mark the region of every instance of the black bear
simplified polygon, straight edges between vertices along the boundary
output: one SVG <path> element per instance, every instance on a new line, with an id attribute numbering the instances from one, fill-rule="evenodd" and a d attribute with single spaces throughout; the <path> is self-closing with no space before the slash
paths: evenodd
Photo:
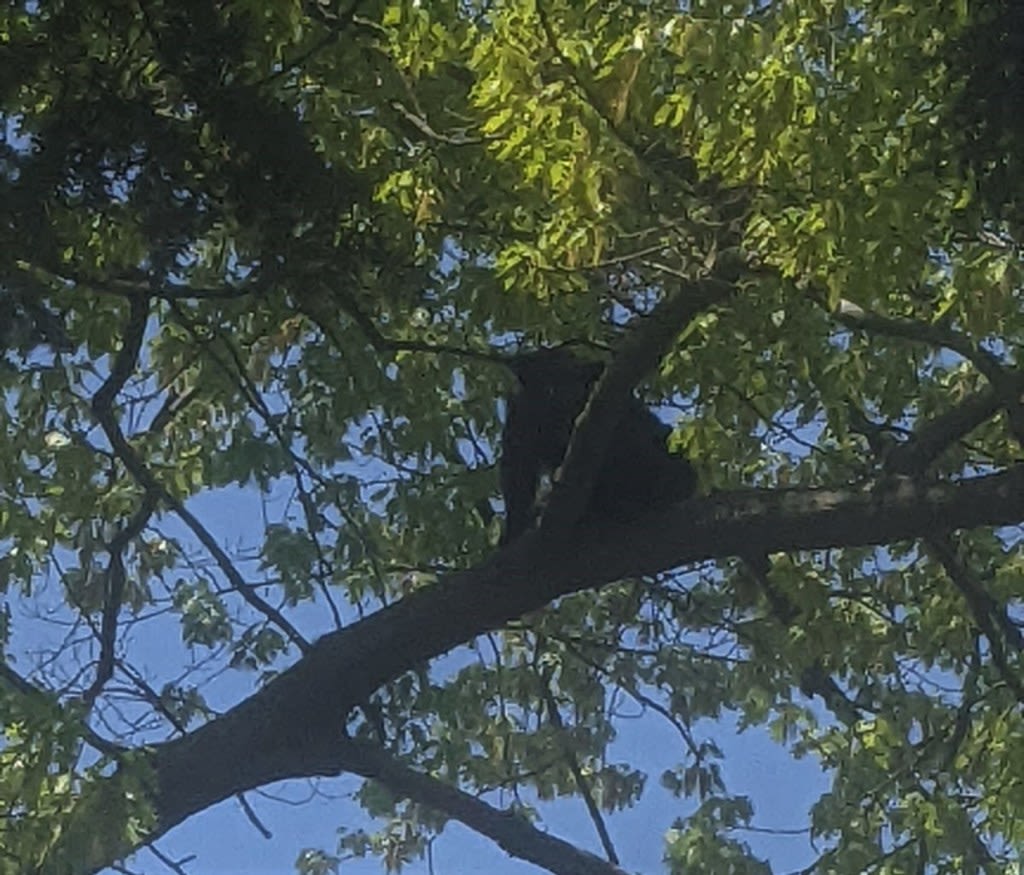
<path id="1" fill-rule="evenodd" d="M 542 473 L 553 473 L 563 461 L 574 427 L 603 368 L 602 363 L 584 360 L 564 348 L 551 348 L 513 358 L 507 363 L 520 382 L 520 389 L 509 401 L 503 439 L 500 473 L 506 511 L 506 527 L 503 542 L 508 544 L 536 522 L 538 485 Z M 633 519 L 654 508 L 692 497 L 697 485 L 696 474 L 688 460 L 668 452 L 665 442 L 670 430 L 637 399 L 632 397 L 615 429 L 592 488 L 589 513 L 618 520 Z"/>

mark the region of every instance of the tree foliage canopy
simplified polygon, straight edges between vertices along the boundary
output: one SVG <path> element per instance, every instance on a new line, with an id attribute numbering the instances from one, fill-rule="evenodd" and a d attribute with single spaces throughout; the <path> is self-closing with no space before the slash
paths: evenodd
<path id="1" fill-rule="evenodd" d="M 0 873 L 94 872 L 220 801 L 284 778 L 354 774 L 369 778 L 359 800 L 384 825 L 299 860 L 305 872 L 329 872 L 339 855 L 378 853 L 392 869 L 417 856 L 448 819 L 460 820 L 511 853 L 558 874 L 624 871 L 604 818 L 654 790 L 639 766 L 608 755 L 623 714 L 641 711 L 678 732 L 659 779 L 680 803 L 653 831 L 671 873 L 769 873 L 744 840 L 758 813 L 723 781 L 714 720 L 730 713 L 826 769 L 831 783 L 805 823 L 818 855 L 807 873 L 1016 872 L 1024 842 L 1024 641 L 1022 289 L 1024 13 L 1014 0 L 909 4 L 890 0 L 761 2 L 190 0 L 63 2 L 8 2 L 0 12 L 0 386 L 0 636 L 5 654 L 0 681 Z M 581 419 L 539 530 L 501 549 L 496 470 L 509 354 L 569 341 L 610 363 Z M 700 469 L 701 497 L 630 524 L 586 517 L 587 488 L 627 396 L 635 388 L 675 426 L 671 444 Z M 534 825 L 548 799 L 579 796 L 599 836 L 592 855 Z M 226 515 L 265 496 L 241 544 L 229 541 Z M 214 708 L 206 685 L 224 671 L 245 694 Z M 175 641 L 161 665 L 146 665 L 150 637 Z"/>

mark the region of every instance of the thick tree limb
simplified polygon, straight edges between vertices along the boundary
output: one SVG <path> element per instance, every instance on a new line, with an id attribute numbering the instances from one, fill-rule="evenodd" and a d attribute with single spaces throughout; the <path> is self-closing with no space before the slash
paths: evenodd
<path id="1" fill-rule="evenodd" d="M 403 672 L 567 594 L 619 580 L 705 560 L 739 554 L 889 543 L 924 536 L 939 530 L 1016 524 L 1024 520 L 1024 466 L 1006 472 L 952 484 L 921 485 L 901 479 L 870 492 L 842 490 L 751 490 L 687 502 L 629 525 L 599 524 L 573 530 L 571 550 L 530 533 L 477 568 L 454 574 L 347 628 L 323 636 L 302 659 L 263 689 L 219 718 L 154 750 L 152 762 L 159 778 L 154 801 L 161 834 L 193 814 L 236 793 L 282 779 L 324 774 L 321 763 L 306 754 L 327 739 L 336 739 L 351 708 Z"/>

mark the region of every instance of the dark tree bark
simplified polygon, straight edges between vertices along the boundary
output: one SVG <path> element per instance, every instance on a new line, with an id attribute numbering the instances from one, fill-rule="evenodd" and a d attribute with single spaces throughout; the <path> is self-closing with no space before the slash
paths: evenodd
<path id="1" fill-rule="evenodd" d="M 570 530 L 572 550 L 532 532 L 476 568 L 455 574 L 347 628 L 321 637 L 306 655 L 264 688 L 219 718 L 182 737 L 155 748 L 151 758 L 159 780 L 154 799 L 161 834 L 192 815 L 236 793 L 288 778 L 335 774 L 340 770 L 335 748 L 347 713 L 376 689 L 414 667 L 561 596 L 631 576 L 647 575 L 705 560 L 741 554 L 889 543 L 962 528 L 1008 525 L 1024 520 L 1024 465 L 1011 471 L 951 484 L 923 485 L 900 479 L 871 491 L 790 490 L 746 491 L 686 502 L 631 524 L 596 523 Z"/>

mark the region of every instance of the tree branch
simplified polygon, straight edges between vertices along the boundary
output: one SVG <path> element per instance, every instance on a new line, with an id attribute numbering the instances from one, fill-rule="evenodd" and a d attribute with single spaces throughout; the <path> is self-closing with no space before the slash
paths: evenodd
<path id="1" fill-rule="evenodd" d="M 410 768 L 384 751 L 367 743 L 345 740 L 339 746 L 338 769 L 377 780 L 397 795 L 414 800 L 461 822 L 471 829 L 492 840 L 511 856 L 527 861 L 558 875 L 625 875 L 620 868 L 536 828 L 524 817 L 513 811 L 500 810 L 453 786 Z"/>
<path id="2" fill-rule="evenodd" d="M 475 569 L 458 572 L 346 628 L 321 637 L 304 657 L 234 709 L 185 736 L 156 748 L 152 759 L 159 781 L 154 803 L 159 820 L 158 834 L 229 795 L 278 780 L 324 773 L 304 755 L 324 739 L 335 738 L 348 712 L 378 688 L 416 666 L 565 595 L 632 576 L 648 575 L 682 565 L 733 555 L 887 543 L 965 527 L 1009 525 L 1024 521 L 1024 470 L 1024 466 L 1002 473 L 955 483 L 918 484 L 904 479 L 887 483 L 872 491 L 831 490 L 747 490 L 686 502 L 629 524 L 595 522 L 571 530 L 571 545 L 540 542 L 539 533 L 528 533 Z"/>
<path id="3" fill-rule="evenodd" d="M 841 299 L 833 315 L 838 322 L 851 329 L 924 343 L 939 348 L 944 348 L 956 353 L 969 361 L 994 385 L 999 385 L 1005 378 L 1007 373 L 1003 365 L 995 355 L 977 345 L 966 335 L 940 326 L 911 319 L 885 316 L 870 312 L 847 300 Z"/>
<path id="4" fill-rule="evenodd" d="M 1015 669 L 1010 665 L 1006 651 L 1007 645 L 1019 653 L 1024 647 L 1021 632 L 1015 625 L 1003 606 L 996 603 L 961 558 L 951 537 L 938 535 L 933 535 L 923 540 L 928 551 L 943 567 L 949 579 L 962 596 L 978 630 L 987 639 L 993 661 L 1000 676 L 1018 699 L 1024 704 L 1024 681 L 1015 674 Z"/>
<path id="5" fill-rule="evenodd" d="M 966 398 L 953 408 L 921 425 L 910 440 L 893 448 L 885 457 L 885 468 L 888 472 L 913 476 L 923 473 L 947 448 L 997 413 L 1001 408 L 1005 408 L 1011 429 L 1018 442 L 1024 444 L 1024 410 L 1020 401 L 1024 390 L 1024 373 L 1005 367 L 994 354 L 980 347 L 963 334 L 913 320 L 893 318 L 867 312 L 851 302 L 842 300 L 833 317 L 850 329 L 915 341 L 950 350 L 970 361 L 989 382 L 991 387 Z"/>
<path id="6" fill-rule="evenodd" d="M 595 799 L 593 788 L 583 770 L 568 738 L 565 726 L 560 713 L 558 704 L 550 686 L 550 677 L 548 673 L 542 673 L 540 679 L 543 686 L 543 695 L 549 719 L 556 730 L 566 761 L 575 781 L 609 862 L 617 866 L 620 861 L 604 819 Z"/>
<path id="7" fill-rule="evenodd" d="M 222 572 L 245 601 L 275 624 L 304 652 L 310 645 L 284 615 L 264 599 L 246 582 L 213 536 L 191 512 L 156 479 L 122 432 L 113 409 L 113 400 L 128 379 L 137 362 L 148 314 L 148 302 L 143 298 L 137 297 L 130 300 L 130 314 L 124 332 L 124 342 L 112 365 L 110 375 L 93 398 L 93 413 L 100 424 L 115 454 L 135 481 L 143 488 L 148 496 L 155 496 L 173 510 L 209 552 Z M 111 568 L 112 581 L 116 582 L 116 568 Z"/>
<path id="8" fill-rule="evenodd" d="M 91 706 L 113 674 L 117 628 L 126 580 L 124 553 L 129 543 L 139 535 L 155 511 L 158 503 L 158 492 L 147 488 L 139 509 L 106 546 L 110 559 L 106 574 L 104 602 L 99 633 L 100 652 L 95 680 L 83 694 L 84 703 Z M 92 406 L 94 414 L 108 436 L 120 433 L 113 410 L 114 399 L 127 382 L 135 368 L 142 348 L 149 311 L 147 299 L 141 297 L 131 300 L 129 317 L 123 335 L 121 348 L 115 356 L 108 376 L 93 398 Z"/>

